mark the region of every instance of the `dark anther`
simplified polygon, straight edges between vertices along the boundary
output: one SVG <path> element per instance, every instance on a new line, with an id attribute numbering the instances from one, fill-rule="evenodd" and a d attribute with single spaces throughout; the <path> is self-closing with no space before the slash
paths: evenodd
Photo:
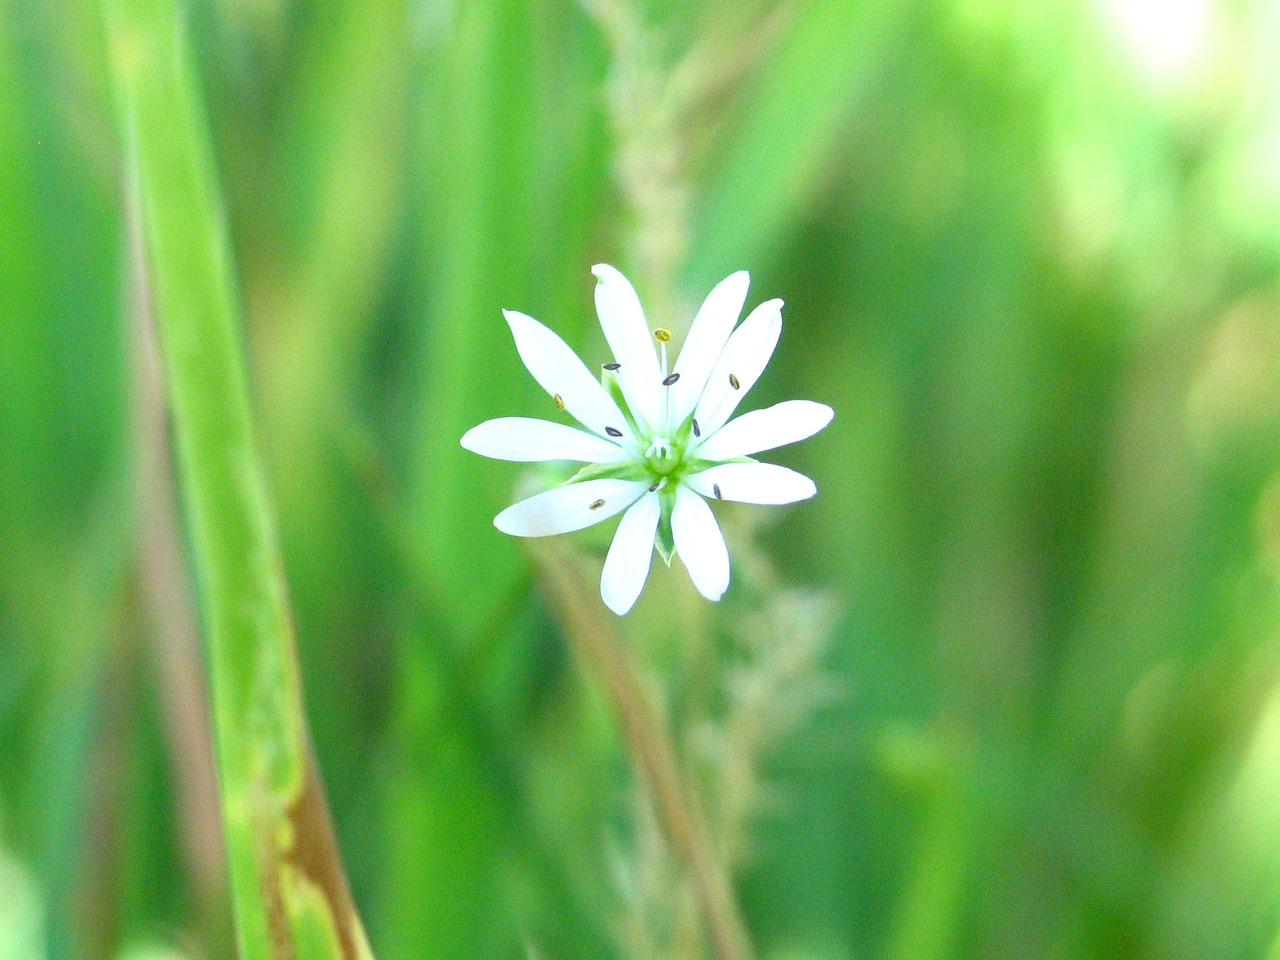
<path id="1" fill-rule="evenodd" d="M 661 479 L 653 483 L 649 488 L 649 492 L 655 492 L 659 488 L 661 484 Z"/>
<path id="2" fill-rule="evenodd" d="M 661 383 L 665 386 L 670 386 L 676 383 L 680 377 L 680 373 L 673 373 L 664 379 Z"/>
<path id="3" fill-rule="evenodd" d="M 610 371 L 615 371 L 620 369 L 621 364 L 617 362 L 613 362 L 602 365 L 604 369 Z"/>
<path id="4" fill-rule="evenodd" d="M 740 390 L 740 383 L 738 379 L 735 374 L 730 373 L 728 378 L 731 387 L 735 390 Z"/>
<path id="5" fill-rule="evenodd" d="M 612 437 L 618 438 L 623 435 L 621 431 L 611 426 L 605 426 L 605 433 Z"/>
<path id="6" fill-rule="evenodd" d="M 716 499 L 719 500 L 723 499 L 722 496 L 720 486 L 717 484 L 713 484 L 713 492 Z"/>
<path id="7" fill-rule="evenodd" d="M 598 499 L 590 504 L 590 510 L 597 510 L 605 505 L 605 499 Z"/>
<path id="8" fill-rule="evenodd" d="M 695 417 L 692 421 L 692 430 L 695 437 L 700 437 L 700 430 L 699 425 Z"/>

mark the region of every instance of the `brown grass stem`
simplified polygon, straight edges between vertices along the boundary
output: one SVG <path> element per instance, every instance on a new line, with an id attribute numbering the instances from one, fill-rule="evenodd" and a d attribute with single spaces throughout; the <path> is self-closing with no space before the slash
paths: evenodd
<path id="1" fill-rule="evenodd" d="M 144 240 L 136 186 L 126 177 L 122 188 L 126 203 L 133 328 L 133 423 L 137 497 L 141 508 L 138 580 L 151 635 L 168 754 L 171 762 L 184 867 L 190 879 L 199 937 L 210 940 L 223 918 L 221 906 L 226 882 L 225 842 L 221 828 L 212 733 L 208 725 L 210 708 L 193 604 L 193 591 L 178 548 L 181 540 L 166 410 L 151 303 L 147 293 Z"/>
<path id="2" fill-rule="evenodd" d="M 597 679 L 618 724 L 639 784 L 648 796 L 668 844 L 689 875 L 708 938 L 719 960 L 754 960 L 754 951 L 726 870 L 717 858 L 704 811 L 694 793 L 685 785 L 670 729 L 645 678 L 628 654 L 616 627 L 617 620 L 601 603 L 593 581 L 573 554 L 556 544 L 538 542 L 534 553 L 543 568 L 546 582 L 575 650 Z"/>

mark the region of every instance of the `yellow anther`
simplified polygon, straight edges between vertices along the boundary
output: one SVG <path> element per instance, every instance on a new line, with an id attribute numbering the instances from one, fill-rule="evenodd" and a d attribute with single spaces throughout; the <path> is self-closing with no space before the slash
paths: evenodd
<path id="1" fill-rule="evenodd" d="M 654 330 L 653 333 L 655 339 L 662 343 L 670 342 L 672 336 L 670 329 L 660 327 Z"/>
<path id="2" fill-rule="evenodd" d="M 553 401 L 558 410 L 565 410 L 565 403 L 561 395 L 555 394 L 553 397 Z"/>

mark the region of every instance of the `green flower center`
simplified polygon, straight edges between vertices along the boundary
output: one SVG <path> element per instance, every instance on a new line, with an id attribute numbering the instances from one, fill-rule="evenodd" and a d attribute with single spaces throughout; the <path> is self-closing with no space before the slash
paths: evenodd
<path id="1" fill-rule="evenodd" d="M 692 436 L 689 423 L 686 423 L 672 433 L 658 432 L 649 435 L 648 442 L 643 451 L 644 465 L 654 480 L 674 480 L 687 470 L 690 462 L 687 453 Z"/>
<path id="2" fill-rule="evenodd" d="M 676 471 L 682 463 L 683 459 L 672 440 L 662 436 L 654 436 L 646 449 L 644 454 L 647 465 L 651 473 L 656 477 L 668 477 Z"/>

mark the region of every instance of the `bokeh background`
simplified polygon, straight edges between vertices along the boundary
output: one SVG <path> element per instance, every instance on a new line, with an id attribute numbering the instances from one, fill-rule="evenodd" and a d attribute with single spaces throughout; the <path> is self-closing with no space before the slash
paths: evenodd
<path id="1" fill-rule="evenodd" d="M 782 344 L 748 406 L 801 396 L 832 404 L 837 418 L 817 439 L 771 456 L 816 478 L 819 497 L 787 510 L 725 509 L 736 582 L 717 607 L 695 598 L 681 569 L 656 572 L 623 635 L 665 693 L 690 764 L 721 802 L 748 795 L 732 857 L 744 911 L 763 958 L 1280 958 L 1280 38 L 1280 5 L 1270 0 L 837 0 L 572 3 L 568 0 L 191 0 L 187 7 L 241 287 L 258 431 L 272 475 L 312 728 L 352 886 L 379 956 L 592 958 L 664 955 L 637 929 L 678 929 L 622 751 L 600 694 L 575 660 L 543 587 L 548 571 L 489 522 L 528 479 L 521 466 L 480 460 L 457 446 L 463 430 L 492 415 L 544 415 L 546 400 L 520 365 L 499 310 L 515 307 L 552 325 L 592 363 L 602 359 L 589 266 L 607 260 L 632 275 L 653 316 L 680 330 L 713 282 L 742 267 L 753 273 L 750 300 L 786 299 Z M 196 629 L 163 458 L 163 435 L 151 431 L 99 10 L 88 0 L 0 0 L 0 958 L 231 957 Z M 716 780 L 724 743 L 748 753 L 738 788 Z M 598 565 L 608 531 L 573 536 L 573 548 Z M 746 703 L 760 726 L 730 737 Z"/>

